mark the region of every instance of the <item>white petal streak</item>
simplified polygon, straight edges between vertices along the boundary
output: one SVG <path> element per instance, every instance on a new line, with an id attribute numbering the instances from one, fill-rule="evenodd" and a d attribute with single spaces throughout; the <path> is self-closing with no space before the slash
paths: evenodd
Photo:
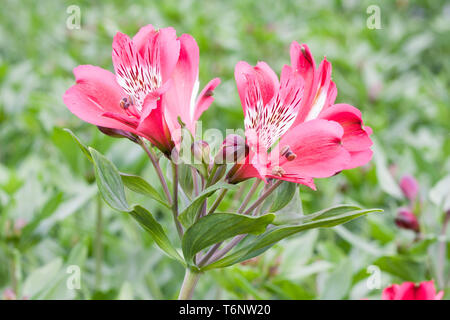
<path id="1" fill-rule="evenodd" d="M 151 63 L 150 59 L 145 60 L 129 42 L 127 50 L 114 51 L 113 53 L 118 57 L 119 62 L 116 66 L 116 78 L 118 83 L 132 100 L 137 110 L 141 111 L 143 103 L 147 95 L 161 86 L 162 79 L 158 67 L 157 68 L 158 63 Z"/>
<path id="2" fill-rule="evenodd" d="M 281 93 L 281 89 L 276 95 L 267 105 L 264 105 L 259 86 L 255 83 L 249 83 L 245 101 L 246 105 L 245 126 L 246 130 L 254 130 L 258 139 L 258 143 L 268 149 L 291 127 L 297 115 L 303 91 L 303 87 L 292 88 L 294 91 L 290 92 L 288 100 L 286 94 L 283 100 Z"/>

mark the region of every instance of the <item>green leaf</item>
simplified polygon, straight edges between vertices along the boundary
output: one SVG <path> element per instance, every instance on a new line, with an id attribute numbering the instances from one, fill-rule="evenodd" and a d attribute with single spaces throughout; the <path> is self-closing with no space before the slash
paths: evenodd
<path id="1" fill-rule="evenodd" d="M 185 164 L 182 163 L 178 165 L 179 175 L 179 183 L 181 187 L 188 197 L 191 198 L 192 193 L 193 189 L 193 181 L 192 174 L 193 168 Z M 200 179 L 200 177 L 197 178 Z"/>
<path id="2" fill-rule="evenodd" d="M 130 213 L 135 220 L 150 234 L 157 245 L 166 253 L 171 257 L 175 259 L 185 265 L 183 259 L 172 245 L 169 239 L 164 231 L 162 227 L 154 218 L 151 213 L 144 208 L 140 206 L 135 206 Z"/>
<path id="3" fill-rule="evenodd" d="M 125 196 L 124 188 L 120 174 L 116 167 L 104 156 L 94 149 L 90 147 L 89 148 L 92 157 L 95 169 L 95 175 L 99 191 L 100 191 L 105 202 L 114 209 L 121 211 L 129 212 L 131 210 Z"/>
<path id="4" fill-rule="evenodd" d="M 320 299 L 327 300 L 340 300 L 346 297 L 348 292 L 351 287 L 353 271 L 352 268 L 352 262 L 350 259 L 346 259 L 337 266 L 333 271 L 328 274 L 324 282 L 323 290 L 320 295 Z"/>
<path id="5" fill-rule="evenodd" d="M 45 204 L 42 209 L 33 219 L 30 223 L 26 224 L 22 231 L 22 235 L 21 240 L 30 236 L 43 220 L 47 218 L 52 215 L 63 201 L 63 193 L 59 192 L 50 198 Z"/>
<path id="6" fill-rule="evenodd" d="M 303 209 L 302 200 L 300 196 L 300 188 L 296 188 L 298 192 L 295 192 L 290 202 L 283 208 L 276 212 L 276 217 L 273 224 L 277 225 L 286 224 L 293 224 L 298 223 L 299 219 L 300 219 L 304 216 Z"/>
<path id="7" fill-rule="evenodd" d="M 64 128 L 63 130 L 70 134 L 73 139 L 91 163 L 93 160 L 90 152 L 87 146 L 68 128 Z"/>
<path id="8" fill-rule="evenodd" d="M 139 176 L 125 173 L 120 173 L 122 181 L 127 188 L 133 191 L 147 196 L 157 201 L 165 206 L 169 208 L 169 205 L 165 202 L 156 189 L 151 186 L 148 182 Z"/>
<path id="9" fill-rule="evenodd" d="M 289 223 L 290 224 L 298 224 L 303 223 L 306 221 L 312 221 L 329 217 L 332 217 L 344 213 L 351 211 L 360 210 L 361 208 L 354 205 L 350 205 L 342 204 L 344 205 L 339 205 L 328 208 L 311 214 L 300 216 L 294 217 L 296 218 L 286 219 L 277 215 L 273 223 L 276 225 L 281 225 Z"/>
<path id="10" fill-rule="evenodd" d="M 274 227 L 263 234 L 257 237 L 250 243 L 233 253 L 203 268 L 206 270 L 214 268 L 219 268 L 229 266 L 249 259 L 262 253 L 279 241 L 294 234 L 307 230 L 317 228 L 326 228 L 345 223 L 351 220 L 371 212 L 381 212 L 381 209 L 374 209 L 358 210 L 337 214 L 334 213 L 341 212 L 339 208 L 334 207 L 332 210 L 324 210 L 312 215 L 313 216 L 313 220 L 300 225 L 287 225 Z"/>
<path id="11" fill-rule="evenodd" d="M 374 264 L 378 266 L 381 270 L 396 276 L 405 281 L 419 282 L 425 279 L 425 264 L 414 260 L 410 258 L 395 256 L 384 256 L 375 261 Z"/>
<path id="12" fill-rule="evenodd" d="M 55 275 L 59 272 L 63 265 L 62 258 L 58 257 L 47 264 L 39 268 L 34 270 L 27 278 L 23 286 L 23 296 L 31 297 L 32 300 L 34 297 L 54 283 L 55 279 Z"/>
<path id="13" fill-rule="evenodd" d="M 430 200 L 437 206 L 443 210 L 444 211 L 446 211 L 450 209 L 450 187 L 449 189 L 450 181 L 450 175 L 448 175 L 442 179 L 430 190 L 429 195 Z"/>
<path id="14" fill-rule="evenodd" d="M 135 192 L 148 196 L 162 204 L 167 207 L 170 207 L 163 199 L 160 195 L 155 188 L 152 187 L 149 183 L 139 176 L 120 172 L 119 173 L 122 178 L 122 183 L 129 189 Z M 90 153 L 89 149 L 72 131 L 68 129 L 63 129 L 68 132 L 86 156 L 89 161 L 93 163 L 93 159 Z"/>
<path id="15" fill-rule="evenodd" d="M 200 251 L 212 245 L 241 234 L 259 234 L 265 231 L 268 224 L 272 222 L 275 217 L 275 214 L 269 214 L 258 217 L 253 217 L 240 214 L 228 213 L 215 213 L 204 217 L 190 227 L 186 232 L 182 240 L 182 248 L 186 260 L 190 265 L 195 254 Z"/>
<path id="16" fill-rule="evenodd" d="M 212 195 L 219 189 L 236 189 L 237 186 L 221 182 L 207 188 L 196 197 L 179 215 L 178 218 L 181 223 L 185 228 L 189 228 L 195 221 L 202 205 L 205 200 Z"/>
<path id="17" fill-rule="evenodd" d="M 381 189 L 393 197 L 398 199 L 402 199 L 403 195 L 401 190 L 398 184 L 393 177 L 389 171 L 385 154 L 381 147 L 379 143 L 374 140 L 374 144 L 372 148 L 373 149 L 374 157 L 376 168 L 376 174 L 379 185 Z"/>
<path id="18" fill-rule="evenodd" d="M 274 200 L 270 208 L 269 212 L 276 212 L 280 210 L 290 203 L 297 189 L 297 184 L 290 182 L 283 182 L 275 191 L 274 196 Z"/>

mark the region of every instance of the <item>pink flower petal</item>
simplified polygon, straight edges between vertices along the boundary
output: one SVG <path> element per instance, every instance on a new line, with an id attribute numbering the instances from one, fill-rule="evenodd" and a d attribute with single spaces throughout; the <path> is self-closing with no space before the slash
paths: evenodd
<path id="1" fill-rule="evenodd" d="M 180 50 L 179 59 L 171 77 L 172 82 L 170 87 L 166 93 L 161 97 L 168 116 L 173 123 L 177 121 L 178 115 L 189 128 L 191 128 L 193 123 L 195 103 L 191 104 L 192 98 L 196 93 L 194 91 L 198 78 L 199 56 L 199 50 L 197 44 L 193 38 L 189 34 L 184 34 L 179 38 L 180 44 Z"/>
<path id="2" fill-rule="evenodd" d="M 367 164 L 371 160 L 373 155 L 373 151 L 371 149 L 367 149 L 362 151 L 350 152 L 351 159 L 347 166 L 343 169 L 349 170 L 347 169 L 352 169 Z"/>
<path id="3" fill-rule="evenodd" d="M 152 50 L 159 50 L 159 66 L 163 83 L 164 82 L 167 81 L 176 67 L 179 58 L 180 50 L 180 42 L 177 38 L 175 29 L 171 28 L 163 28 L 158 31 L 158 36 L 155 45 L 158 48 L 152 48 Z"/>
<path id="4" fill-rule="evenodd" d="M 300 44 L 295 41 L 291 43 L 290 52 L 291 64 L 294 69 L 303 77 L 305 85 L 304 92 L 304 96 L 302 100 L 302 109 L 301 113 L 298 118 L 299 119 L 296 124 L 303 122 L 309 110 L 304 110 L 306 105 L 306 107 L 311 106 L 317 90 L 318 76 L 316 69 L 316 65 L 313 57 L 307 45 L 305 44 Z"/>
<path id="5" fill-rule="evenodd" d="M 301 124 L 289 130 L 280 140 L 278 150 L 282 150 L 287 145 L 297 157 L 293 160 L 289 162 L 285 157 L 281 156 L 279 166 L 283 168 L 286 173 L 299 177 L 322 178 L 331 176 L 344 169 L 350 160 L 350 156 L 348 152 L 342 145 L 342 141 L 343 129 L 338 123 L 320 119 L 316 119 Z"/>
<path id="6" fill-rule="evenodd" d="M 362 151 L 371 147 L 372 143 L 368 133 L 364 129 L 362 121 L 361 112 L 356 108 L 347 104 L 336 104 L 322 112 L 319 117 L 321 118 L 338 122 L 344 129 L 343 143 L 345 148 L 351 152 Z"/>
<path id="7" fill-rule="evenodd" d="M 142 118 L 136 130 L 141 135 L 145 137 L 149 140 L 163 152 L 168 154 L 173 147 L 173 143 L 171 139 L 171 133 L 168 127 L 164 113 L 164 108 L 161 100 L 156 100 L 156 108 L 152 109 L 148 116 Z M 155 102 L 151 97 L 147 97 L 144 103 L 144 108 L 146 104 L 154 104 Z"/>
<path id="8" fill-rule="evenodd" d="M 214 78 L 205 86 L 199 95 L 197 99 L 196 106 L 194 114 L 194 122 L 198 120 L 203 112 L 207 110 L 213 101 L 214 101 L 213 92 L 218 85 L 220 84 L 220 79 L 218 78 Z"/>
<path id="9" fill-rule="evenodd" d="M 415 283 L 411 282 L 405 282 L 400 285 L 396 295 L 395 300 L 416 300 L 415 287 Z"/>
<path id="10" fill-rule="evenodd" d="M 151 24 L 145 26 L 140 28 L 140 29 L 132 39 L 132 41 L 141 55 L 143 58 L 145 54 L 144 52 L 148 42 L 149 42 L 151 37 L 157 32 Z"/>
<path id="11" fill-rule="evenodd" d="M 263 105 L 268 104 L 278 91 L 280 86 L 277 75 L 273 71 L 265 62 L 259 62 L 254 68 L 245 61 L 241 61 L 236 64 L 235 71 L 235 79 L 245 115 L 247 106 L 246 97 L 250 83 L 253 83 L 260 88 L 260 92 Z"/>
<path id="12" fill-rule="evenodd" d="M 300 117 L 298 121 L 306 121 L 316 119 L 322 111 L 326 106 L 326 102 L 331 100 L 335 97 L 329 97 L 328 94 L 334 94 L 333 90 L 330 91 L 329 88 L 331 84 L 331 72 L 332 68 L 331 63 L 324 59 L 319 66 L 317 73 L 318 82 L 316 83 L 315 93 L 313 89 L 314 98 L 310 104 L 303 104 Z M 302 117 L 306 114 L 305 118 Z"/>
<path id="13" fill-rule="evenodd" d="M 115 75 L 109 71 L 96 66 L 88 65 L 80 65 L 73 70 L 77 85 L 84 93 L 87 97 L 100 107 L 104 112 L 108 111 L 115 112 L 123 112 L 123 110 L 120 106 L 120 101 L 126 95 L 116 81 Z"/>
<path id="14" fill-rule="evenodd" d="M 416 300 L 435 300 L 436 298 L 436 292 L 435 285 L 433 280 L 429 280 L 431 281 L 426 281 L 422 282 L 417 286 L 416 291 Z"/>
<path id="15" fill-rule="evenodd" d="M 399 291 L 400 286 L 398 284 L 394 284 L 384 289 L 382 293 L 382 300 L 396 300 L 398 289 Z"/>
<path id="16" fill-rule="evenodd" d="M 136 133 L 133 126 L 130 126 L 130 121 L 132 122 L 133 118 L 127 115 L 125 111 L 121 108 L 119 104 L 123 94 L 121 89 L 115 81 L 113 74 L 106 70 L 92 66 L 87 65 L 74 68 L 74 73 L 77 80 L 77 84 L 68 89 L 63 97 L 63 101 L 70 111 L 82 120 L 98 126 L 123 130 Z M 111 113 L 120 115 L 125 121 L 119 121 L 113 118 L 104 116 L 105 113 Z"/>

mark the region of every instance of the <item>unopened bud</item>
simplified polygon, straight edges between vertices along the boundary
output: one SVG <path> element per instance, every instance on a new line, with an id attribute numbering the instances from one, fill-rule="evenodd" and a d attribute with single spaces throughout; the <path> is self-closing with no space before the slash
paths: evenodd
<path id="1" fill-rule="evenodd" d="M 225 139 L 214 160 L 216 164 L 235 163 L 245 158 L 248 154 L 249 149 L 245 142 L 245 138 L 239 135 L 235 134 L 229 134 Z"/>
<path id="2" fill-rule="evenodd" d="M 208 143 L 202 140 L 198 140 L 200 141 L 194 141 L 194 142 L 191 147 L 191 151 L 197 161 L 208 164 L 210 163 L 210 148 Z"/>
<path id="3" fill-rule="evenodd" d="M 99 126 L 97 126 L 98 128 L 102 133 L 111 137 L 118 138 L 126 138 L 136 143 L 138 143 L 138 136 L 130 132 L 123 130 L 110 128 Z"/>
<path id="4" fill-rule="evenodd" d="M 420 228 L 419 223 L 416 216 L 412 213 L 410 209 L 406 208 L 400 208 L 395 219 L 395 222 L 398 227 L 401 228 L 415 231 L 417 234 L 420 230 Z"/>
<path id="5" fill-rule="evenodd" d="M 418 193 L 419 187 L 418 183 L 414 177 L 410 175 L 406 175 L 404 176 L 403 176 L 400 182 L 400 187 L 403 193 L 406 198 L 413 202 L 416 198 Z"/>

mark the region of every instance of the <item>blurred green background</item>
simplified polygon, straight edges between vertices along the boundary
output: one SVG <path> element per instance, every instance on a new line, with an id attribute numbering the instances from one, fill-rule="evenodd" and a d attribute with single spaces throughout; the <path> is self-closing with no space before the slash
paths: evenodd
<path id="1" fill-rule="evenodd" d="M 215 76 L 223 81 L 215 92 L 216 100 L 202 118 L 204 128 L 243 128 L 243 116 L 233 77 L 234 66 L 241 59 L 252 64 L 264 60 L 279 74 L 282 66 L 289 63 L 289 46 L 292 40 L 308 44 L 318 64 L 324 55 L 333 64 L 333 77 L 338 89 L 337 101 L 352 104 L 362 111 L 366 124 L 373 128 L 375 158 L 368 165 L 317 182 L 318 192 L 300 187 L 303 211 L 307 213 L 339 203 L 355 203 L 365 207 L 381 207 L 385 213 L 370 215 L 334 229 L 314 230 L 283 241 L 258 259 L 223 270 L 208 272 L 201 280 L 193 298 L 276 299 L 379 299 L 383 288 L 391 283 L 434 279 L 450 298 L 448 233 L 440 238 L 445 210 L 450 209 L 450 40 L 450 3 L 443 1 L 272 1 L 268 0 L 192 1 L 31 1 L 2 1 L 0 23 L 0 293 L 13 289 L 18 297 L 37 299 L 171 299 L 176 297 L 185 271 L 155 247 L 150 237 L 129 217 L 109 209 L 98 197 L 92 167 L 63 128 L 70 128 L 86 143 L 107 155 L 121 171 L 142 175 L 159 185 L 145 155 L 133 143 L 104 136 L 93 126 L 83 122 L 71 114 L 62 102 L 62 94 L 75 82 L 71 70 L 79 64 L 94 64 L 112 71 L 111 52 L 112 37 L 119 31 L 132 35 L 142 26 L 150 23 L 157 27 L 173 26 L 179 35 L 188 33 L 194 36 L 200 48 L 200 86 Z M 397 184 L 404 174 L 414 175 L 420 184 L 420 202 L 415 207 L 422 229 L 422 240 L 414 241 L 413 231 L 397 229 L 394 221 L 398 208 L 408 205 Z M 170 214 L 156 203 L 130 193 L 129 199 L 146 205 L 175 238 Z M 82 28 L 71 30 L 66 27 L 69 5 L 80 6 Z M 81 290 L 71 290 L 66 286 L 69 265 L 80 266 Z M 380 6 L 381 29 L 368 29 L 366 22 L 370 15 L 365 11 L 372 4 Z M 372 264 L 381 270 L 379 287 L 367 286 Z M 231 197 L 222 204 L 223 209 L 234 204 Z M 443 264 L 437 253 L 444 248 Z"/>

